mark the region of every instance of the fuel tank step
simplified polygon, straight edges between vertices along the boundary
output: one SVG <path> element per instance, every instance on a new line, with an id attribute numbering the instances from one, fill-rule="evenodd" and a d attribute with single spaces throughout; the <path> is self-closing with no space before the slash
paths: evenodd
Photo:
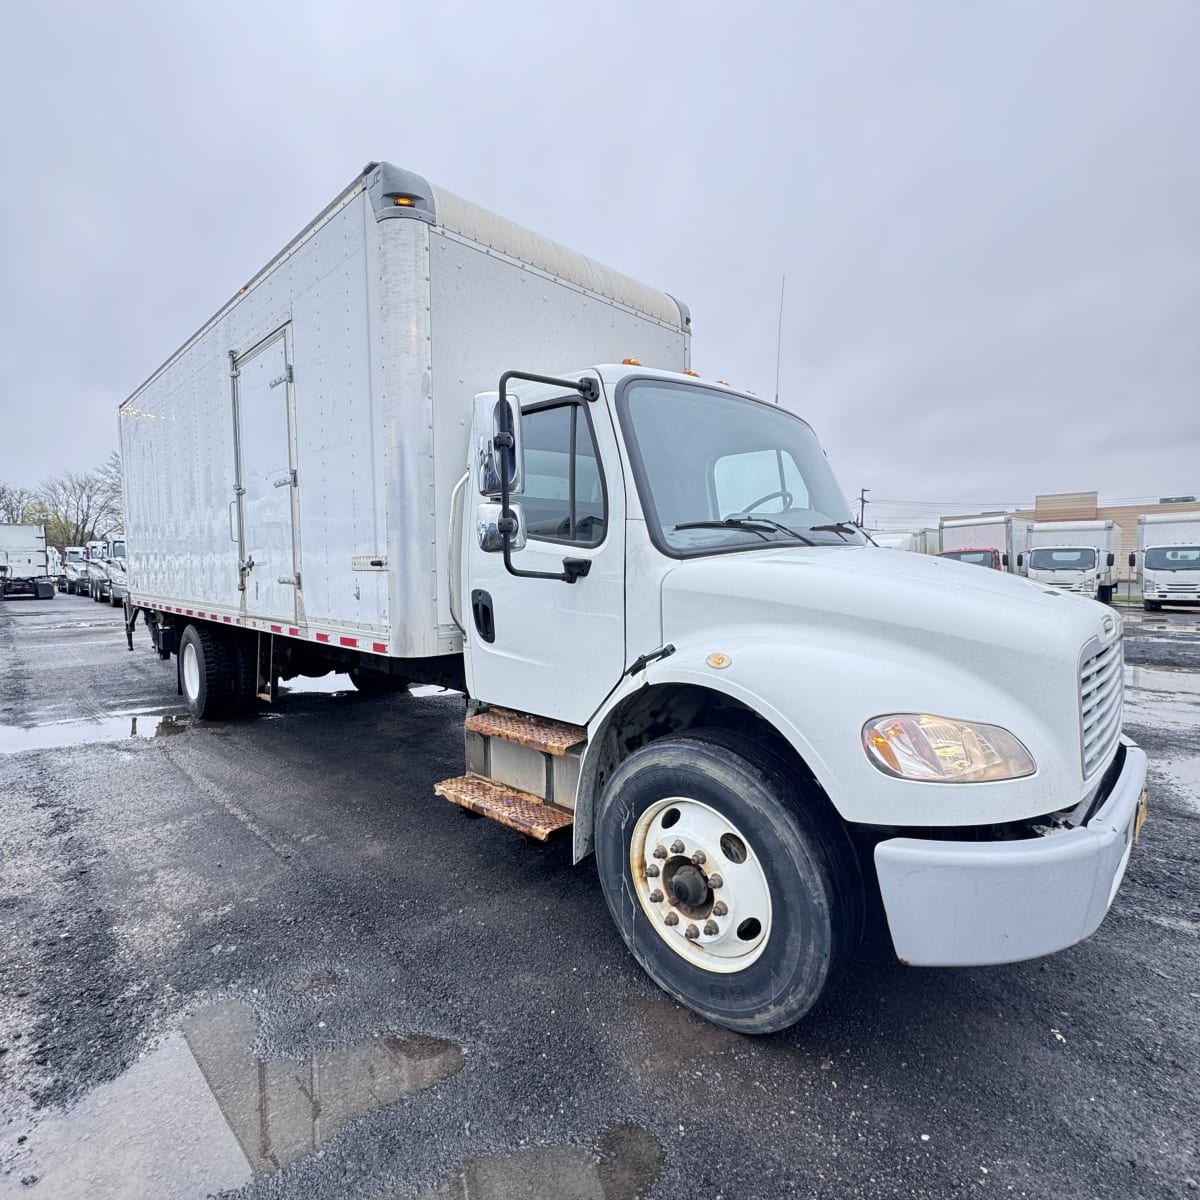
<path id="1" fill-rule="evenodd" d="M 586 728 L 501 708 L 491 708 L 468 716 L 465 722 L 466 729 L 485 736 L 497 738 L 560 757 L 587 740 Z"/>
<path id="2" fill-rule="evenodd" d="M 573 825 L 573 813 L 545 802 L 536 796 L 475 775 L 468 775 L 443 781 L 434 785 L 434 793 L 459 806 L 487 817 L 540 841 L 546 841 L 554 834 Z"/>

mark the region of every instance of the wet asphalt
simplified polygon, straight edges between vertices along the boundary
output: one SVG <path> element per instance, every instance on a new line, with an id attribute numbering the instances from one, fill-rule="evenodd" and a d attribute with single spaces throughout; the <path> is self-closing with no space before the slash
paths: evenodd
<path id="1" fill-rule="evenodd" d="M 1151 754 L 1151 816 L 1111 914 L 1092 940 L 1046 961 L 956 972 L 904 969 L 876 940 L 839 991 L 790 1032 L 752 1040 L 706 1025 L 659 993 L 627 955 L 608 919 L 591 862 L 573 868 L 566 845 L 543 848 L 433 797 L 433 782 L 461 772 L 461 697 L 293 693 L 256 721 L 200 725 L 183 720 L 172 666 L 157 660 L 142 629 L 128 653 L 118 611 L 75 597 L 0 604 L 0 1195 L 86 1196 L 403 1197 L 756 1200 L 775 1196 L 930 1197 L 971 1194 L 1040 1197 L 1174 1197 L 1198 1194 L 1200 1107 L 1200 617 L 1127 610 L 1127 662 L 1133 665 L 1126 728 Z"/>

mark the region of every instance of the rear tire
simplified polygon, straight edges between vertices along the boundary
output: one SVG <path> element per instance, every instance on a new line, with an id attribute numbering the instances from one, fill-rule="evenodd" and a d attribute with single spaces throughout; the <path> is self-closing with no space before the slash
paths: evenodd
<path id="1" fill-rule="evenodd" d="M 1100 602 L 1107 605 L 1111 605 L 1113 594 L 1113 588 L 1103 586 L 1098 589 L 1098 598 Z"/>
<path id="2" fill-rule="evenodd" d="M 1143 602 L 1143 610 L 1149 612 L 1155 612 L 1160 610 L 1161 606 L 1158 602 L 1144 601 Z"/>
<path id="3" fill-rule="evenodd" d="M 192 624 L 187 626 L 180 640 L 178 655 L 179 676 L 182 693 L 190 713 L 197 719 L 216 719 L 228 715 L 233 705 L 234 680 L 233 647 L 204 627 Z"/>
<path id="4" fill-rule="evenodd" d="M 364 694 L 377 694 L 407 690 L 410 681 L 402 677 L 395 677 L 357 668 L 351 668 L 348 673 L 352 683 L 357 691 Z"/>
<path id="5" fill-rule="evenodd" d="M 861 940 L 864 908 L 863 886 L 857 860 L 847 834 L 822 795 L 803 800 L 805 788 L 791 764 L 762 745 L 722 730 L 672 737 L 641 747 L 620 764 L 605 787 L 596 811 L 596 857 L 602 887 L 614 922 L 634 956 L 660 988 L 712 1022 L 743 1033 L 762 1034 L 784 1029 L 803 1017 L 836 980 Z M 688 901 L 680 900 L 680 881 L 697 891 Z M 696 849 L 704 851 L 699 877 L 692 867 Z"/>

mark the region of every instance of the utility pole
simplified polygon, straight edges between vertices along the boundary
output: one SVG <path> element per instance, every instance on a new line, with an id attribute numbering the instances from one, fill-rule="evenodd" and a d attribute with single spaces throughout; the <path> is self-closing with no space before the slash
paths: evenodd
<path id="1" fill-rule="evenodd" d="M 867 502 L 866 496 L 870 489 L 861 488 L 860 491 L 859 504 L 860 502 L 860 512 L 858 524 L 861 529 L 864 525 L 865 505 Z"/>

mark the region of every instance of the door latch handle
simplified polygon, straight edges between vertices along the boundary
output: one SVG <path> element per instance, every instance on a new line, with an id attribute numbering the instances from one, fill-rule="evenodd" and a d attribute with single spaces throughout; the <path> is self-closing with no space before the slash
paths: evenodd
<path id="1" fill-rule="evenodd" d="M 274 482 L 273 486 L 276 488 L 287 487 L 292 487 L 296 486 L 297 480 L 297 474 L 295 470 L 290 470 L 285 477 Z"/>

